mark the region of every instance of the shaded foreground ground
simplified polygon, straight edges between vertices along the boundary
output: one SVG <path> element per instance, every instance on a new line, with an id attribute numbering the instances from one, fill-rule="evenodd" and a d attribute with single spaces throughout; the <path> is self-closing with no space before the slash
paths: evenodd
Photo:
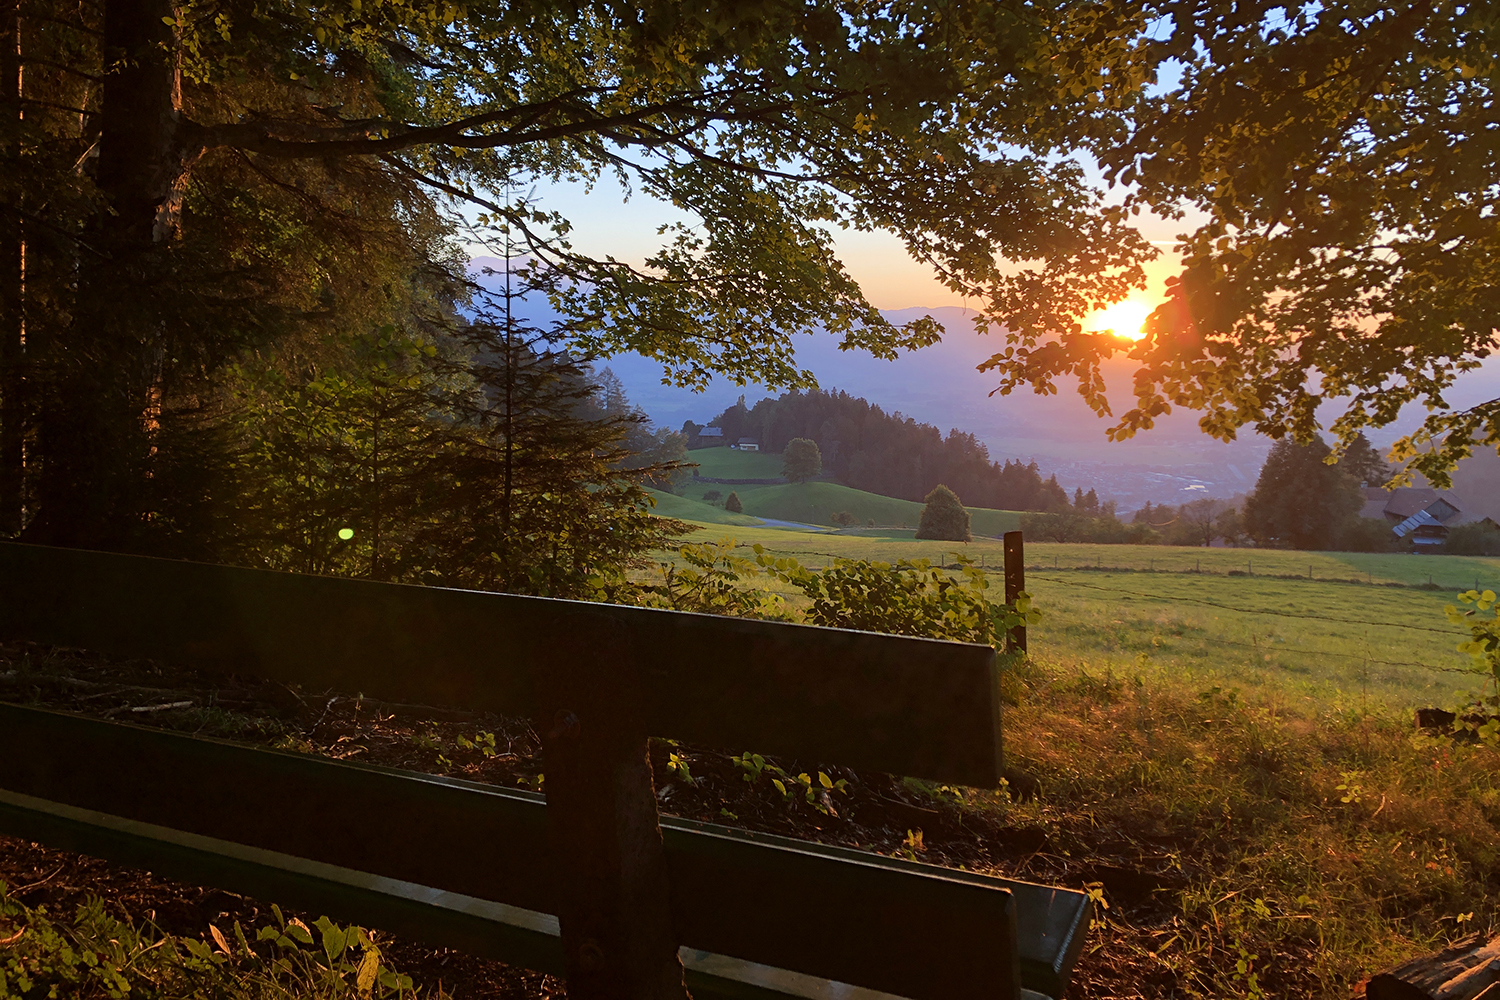
<path id="1" fill-rule="evenodd" d="M 1006 688 L 1017 704 L 1007 715 L 1008 789 L 982 792 L 853 772 L 814 761 L 778 761 L 790 776 L 821 771 L 849 782 L 847 793 L 782 797 L 765 773 L 753 782 L 729 752 L 659 743 L 652 750 L 663 812 L 1094 891 L 1106 905 L 1074 980 L 1073 997 L 1345 996 L 1367 973 L 1474 929 L 1494 928 L 1500 791 L 1494 750 L 1447 737 L 1416 734 L 1402 714 L 1318 713 L 1266 690 L 1249 697 L 1221 686 L 1198 692 L 1148 669 L 1129 675 L 1087 665 L 1040 662 L 1010 672 Z M 283 749 L 529 787 L 539 784 L 537 741 L 525 721 L 364 701 L 330 692 L 305 692 L 35 646 L 0 646 L 0 701 L 32 703 Z M 239 919 L 249 929 L 268 922 L 268 904 L 10 840 L 0 840 L 0 877 L 24 903 L 64 915 L 91 893 L 131 920 L 153 919 L 168 933 L 198 937 Z M 454 997 L 542 997 L 565 992 L 557 980 L 408 942 L 385 941 L 386 958 L 432 994 L 439 987 Z M 189 707 L 135 712 L 183 700 Z"/>

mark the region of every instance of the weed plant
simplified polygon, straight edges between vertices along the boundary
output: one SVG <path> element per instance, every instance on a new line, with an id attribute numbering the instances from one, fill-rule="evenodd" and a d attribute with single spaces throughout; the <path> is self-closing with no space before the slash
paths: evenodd
<path id="1" fill-rule="evenodd" d="M 0 999 L 67 998 L 74 1000 L 137 997 L 155 1000 L 385 1000 L 418 995 L 410 979 L 387 968 L 371 935 L 361 927 L 343 927 L 321 917 L 312 927 L 273 908 L 276 921 L 248 934 L 237 921 L 226 932 L 211 924 L 209 940 L 166 934 L 148 922 L 139 924 L 112 916 L 98 897 L 89 898 L 68 921 L 51 916 L 44 907 L 30 908 L 9 897 L 0 882 Z"/>

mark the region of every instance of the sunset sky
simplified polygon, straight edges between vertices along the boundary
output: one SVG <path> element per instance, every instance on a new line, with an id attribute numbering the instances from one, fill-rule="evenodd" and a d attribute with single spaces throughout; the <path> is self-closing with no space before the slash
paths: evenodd
<path id="1" fill-rule="evenodd" d="M 560 212 L 575 225 L 571 237 L 575 248 L 591 254 L 609 254 L 637 264 L 662 244 L 655 230 L 664 223 L 687 220 L 688 216 L 671 206 L 637 194 L 626 202 L 619 187 L 611 178 L 605 178 L 589 193 L 582 184 L 564 184 L 538 190 L 537 195 L 541 209 Z M 873 305 L 882 310 L 967 305 L 961 297 L 939 283 L 928 266 L 912 260 L 896 235 L 847 231 L 836 233 L 836 245 L 844 263 Z M 1170 251 L 1176 235 L 1190 225 L 1187 221 L 1142 217 L 1140 228 L 1145 236 L 1163 250 L 1163 256 L 1148 266 L 1149 288 L 1130 297 L 1132 302 L 1152 308 L 1160 301 L 1165 279 L 1175 271 L 1176 258 Z M 1097 325 L 1092 320 L 1084 324 L 1090 329 Z"/>

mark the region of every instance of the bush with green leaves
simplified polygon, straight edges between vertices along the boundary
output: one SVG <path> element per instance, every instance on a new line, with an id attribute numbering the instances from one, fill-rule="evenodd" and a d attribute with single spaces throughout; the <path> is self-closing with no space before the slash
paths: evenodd
<path id="1" fill-rule="evenodd" d="M 676 551 L 677 561 L 658 563 L 656 569 L 659 579 L 642 585 L 627 602 L 680 611 L 755 618 L 786 618 L 787 612 L 779 596 L 757 588 L 744 586 L 744 581 L 760 575 L 760 569 L 754 561 L 735 554 L 736 544 L 732 538 L 725 538 L 716 543 L 684 543 Z"/>
<path id="2" fill-rule="evenodd" d="M 1041 615 L 1024 591 L 1013 604 L 994 600 L 992 580 L 970 559 L 959 554 L 956 574 L 925 559 L 890 562 L 839 558 L 823 569 L 808 568 L 795 558 L 774 556 L 758 544 L 753 546 L 754 559 L 736 555 L 737 545 L 731 536 L 714 543 L 684 544 L 677 548 L 674 560 L 657 563 L 653 581 L 621 583 L 632 590 L 600 592 L 599 598 L 683 611 L 802 622 L 815 625 L 998 645 L 1010 629 L 1036 623 Z M 795 608 L 757 581 L 764 575 L 799 590 L 810 602 L 806 608 Z"/>
<path id="3" fill-rule="evenodd" d="M 946 486 L 940 484 L 927 494 L 915 537 L 919 539 L 942 540 L 967 542 L 971 540 L 970 527 L 970 516 L 956 495 Z"/>
<path id="4" fill-rule="evenodd" d="M 807 438 L 793 438 L 787 445 L 783 453 L 783 475 L 790 481 L 796 483 L 804 482 L 821 474 L 822 470 L 822 458 L 820 450 L 816 442 Z"/>
<path id="5" fill-rule="evenodd" d="M 144 998 L 179 1000 L 212 997 L 222 1000 L 372 1000 L 417 996 L 411 979 L 384 966 L 379 946 L 363 927 L 343 927 L 322 916 L 310 927 L 272 907 L 277 924 L 260 928 L 253 943 L 237 921 L 227 934 L 211 924 L 209 941 L 167 934 L 148 922 L 139 926 L 112 916 L 96 896 L 78 907 L 71 921 L 54 918 L 43 907 L 31 908 L 8 896 L 4 883 L 0 883 L 0 1000 L 76 997 Z"/>
<path id="6" fill-rule="evenodd" d="M 801 590 L 812 602 L 801 615 L 808 624 L 996 645 L 1010 629 L 1036 622 L 1041 615 L 1032 605 L 1030 595 L 1023 592 L 1013 604 L 992 600 L 989 594 L 990 583 L 984 571 L 966 557 L 958 556 L 960 571 L 955 577 L 927 560 L 901 560 L 894 564 L 869 560 L 838 559 L 822 571 L 809 569 L 793 558 L 771 556 L 759 545 L 754 546 L 758 564 L 771 575 Z"/>
<path id="7" fill-rule="evenodd" d="M 1452 526 L 1441 550 L 1446 554 L 1491 556 L 1500 555 L 1500 529 L 1495 528 L 1489 520 Z M 1387 535 L 1391 534 L 1387 525 Z"/>
<path id="8" fill-rule="evenodd" d="M 1460 719 L 1458 725 L 1468 728 L 1486 742 L 1500 742 L 1500 659 L 1500 601 L 1493 590 L 1469 590 L 1458 595 L 1458 600 L 1466 605 L 1474 605 L 1472 610 L 1462 611 L 1455 605 L 1447 605 L 1444 610 L 1450 622 L 1468 628 L 1469 638 L 1458 644 L 1457 651 L 1470 655 L 1476 671 L 1484 675 L 1486 690 L 1479 696 L 1482 720 Z"/>

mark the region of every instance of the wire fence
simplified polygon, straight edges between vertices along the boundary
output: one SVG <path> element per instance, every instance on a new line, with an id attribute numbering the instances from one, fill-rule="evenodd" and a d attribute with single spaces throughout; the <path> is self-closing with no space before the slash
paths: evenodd
<path id="1" fill-rule="evenodd" d="M 1034 580 L 1039 573 L 1056 574 L 1092 573 L 1239 576 L 1295 581 L 1353 584 L 1384 588 L 1461 591 L 1469 589 L 1467 584 L 1452 587 L 1433 583 L 1410 584 L 1386 580 L 1375 582 L 1371 572 L 1363 579 L 1348 577 L 1315 577 L 1310 566 L 1308 576 L 1253 572 L 1253 561 L 1247 560 L 1247 571 L 1202 568 L 1199 560 L 1191 567 L 1156 567 L 1155 560 L 1148 560 L 1148 566 L 1103 566 L 1101 556 L 1092 564 L 1061 565 L 1056 557 L 1052 566 L 1041 563 L 1026 566 Z M 1159 594 L 1073 579 L 1048 581 L 1105 593 L 1147 599 L 1171 605 L 1187 604 L 1252 616 L 1264 616 L 1429 633 L 1448 637 L 1457 642 L 1468 634 L 1454 629 L 1398 622 L 1339 617 L 1275 609 L 1241 607 L 1203 597 Z M 1182 637 L 1193 641 L 1270 653 L 1295 653 L 1299 655 L 1334 657 L 1373 665 L 1415 668 L 1433 672 L 1478 675 L 1484 672 L 1473 666 L 1440 665 L 1421 661 L 1389 659 L 1365 654 L 1290 644 L 1271 645 L 1205 636 Z M 827 560 L 824 566 L 808 564 L 810 570 L 819 570 L 852 557 L 848 554 L 778 546 L 775 551 L 803 559 L 815 558 Z M 902 557 L 916 562 L 926 557 L 934 568 L 957 572 L 965 565 L 956 558 L 961 554 L 950 550 L 929 555 L 917 553 Z M 968 561 L 986 572 L 999 572 L 1003 567 L 981 555 Z M 1473 580 L 1474 590 L 1482 589 L 1479 577 Z M 1493 589 L 1500 590 L 1500 584 L 1488 584 Z"/>

